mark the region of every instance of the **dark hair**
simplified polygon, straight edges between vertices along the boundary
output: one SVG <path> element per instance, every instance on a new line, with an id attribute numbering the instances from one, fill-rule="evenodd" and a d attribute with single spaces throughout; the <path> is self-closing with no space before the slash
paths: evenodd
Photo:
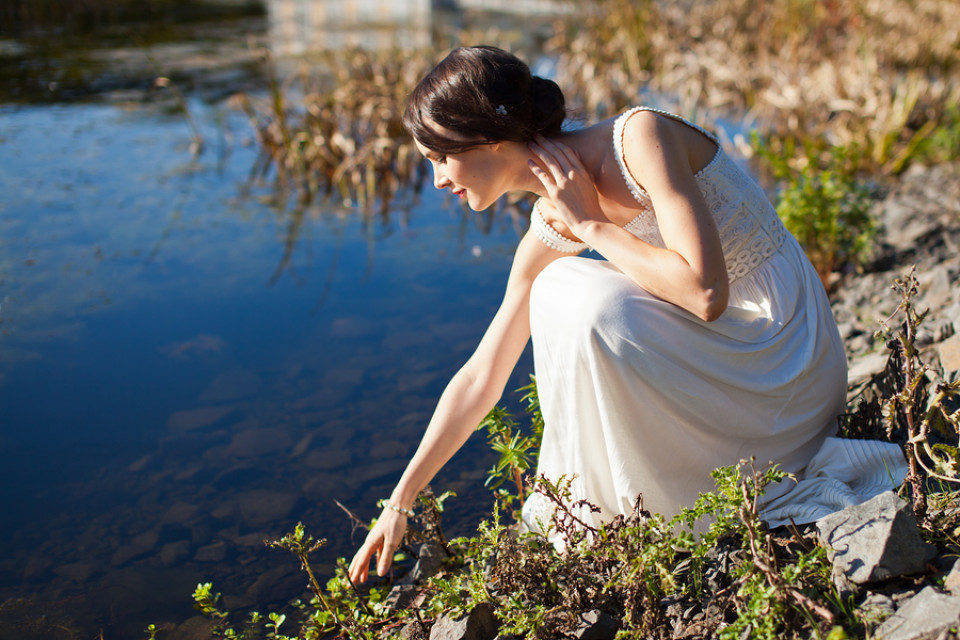
<path id="1" fill-rule="evenodd" d="M 512 53 L 490 46 L 456 48 L 420 81 L 409 97 L 403 116 L 403 124 L 421 144 L 432 151 L 447 154 L 458 153 L 480 145 L 503 141 L 527 142 L 537 134 L 551 136 L 559 134 L 566 115 L 563 93 L 554 81 L 531 75 L 529 67 Z M 466 140 L 452 140 L 442 135 L 426 124 L 427 118 L 463 136 Z"/>

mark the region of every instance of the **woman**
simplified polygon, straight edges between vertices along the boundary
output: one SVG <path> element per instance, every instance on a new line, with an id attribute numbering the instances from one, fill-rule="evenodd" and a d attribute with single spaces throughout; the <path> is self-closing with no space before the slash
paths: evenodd
<path id="1" fill-rule="evenodd" d="M 436 188 L 450 190 L 480 212 L 508 191 L 525 190 L 540 196 L 532 213 L 531 228 L 518 245 L 502 304 L 473 355 L 448 384 L 415 454 L 351 564 L 348 575 L 355 581 L 365 580 L 374 553 L 379 575 L 387 573 L 418 494 L 461 446 L 498 399 L 530 336 L 545 427 L 538 471 L 553 479 L 574 477 L 573 494 L 601 507 L 600 520 L 629 512 L 639 493 L 647 509 L 670 516 L 713 487 L 710 471 L 750 456 L 778 462 L 785 471 L 801 474 L 832 432 L 845 403 L 846 367 L 843 347 L 821 281 L 793 238 L 785 230 L 762 190 L 727 157 L 713 135 L 673 115 L 641 107 L 585 129 L 563 132 L 564 98 L 555 82 L 535 77 L 515 56 L 491 46 L 455 49 L 413 91 L 403 117 L 420 150 L 433 166 Z M 807 522 L 825 513 L 822 505 L 809 506 L 820 493 L 781 483 L 766 495 L 770 504 L 779 499 L 780 516 Z M 524 506 L 524 522 L 547 521 L 549 514 L 535 495 Z M 604 260 L 573 256 L 590 247 Z M 863 497 L 846 495 L 826 511 Z"/>

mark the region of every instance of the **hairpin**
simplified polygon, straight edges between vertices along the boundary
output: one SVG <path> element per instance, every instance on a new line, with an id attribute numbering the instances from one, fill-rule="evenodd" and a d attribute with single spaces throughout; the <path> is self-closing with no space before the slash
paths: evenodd
<path id="1" fill-rule="evenodd" d="M 497 107 L 496 112 L 499 115 L 504 116 L 508 114 L 507 110 L 504 105 L 503 106 L 502 104 Z"/>

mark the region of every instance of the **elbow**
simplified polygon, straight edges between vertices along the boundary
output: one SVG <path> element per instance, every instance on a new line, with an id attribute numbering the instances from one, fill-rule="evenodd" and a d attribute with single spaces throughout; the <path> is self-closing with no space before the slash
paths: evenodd
<path id="1" fill-rule="evenodd" d="M 712 322 L 720 318 L 727 308 L 729 295 L 728 283 L 725 279 L 715 286 L 704 290 L 696 314 L 699 318 L 707 322 Z"/>

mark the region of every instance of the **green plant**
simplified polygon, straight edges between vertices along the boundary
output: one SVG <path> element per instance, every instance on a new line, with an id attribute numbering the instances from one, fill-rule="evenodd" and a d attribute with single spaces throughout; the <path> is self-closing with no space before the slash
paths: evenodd
<path id="1" fill-rule="evenodd" d="M 770 168 L 775 178 L 781 183 L 776 210 L 787 229 L 794 235 L 809 257 L 825 286 L 830 290 L 832 273 L 844 267 L 858 268 L 867 260 L 876 228 L 871 212 L 871 197 L 869 188 L 855 178 L 858 154 L 853 147 L 827 147 L 809 142 L 804 145 L 801 161 L 797 163 L 795 143 L 790 139 L 775 149 L 754 135 L 754 147 Z"/>
<path id="2" fill-rule="evenodd" d="M 506 410 L 499 406 L 495 407 L 478 426 L 478 430 L 485 430 L 488 442 L 493 450 L 499 454 L 500 458 L 489 471 L 486 483 L 507 505 L 522 504 L 525 498 L 524 487 L 524 475 L 531 467 L 542 440 L 543 428 L 543 420 L 539 405 L 535 379 L 531 375 L 531 382 L 517 391 L 525 393 L 521 400 L 526 403 L 525 409 L 530 417 L 530 434 L 525 434 L 521 431 L 518 423 Z M 508 480 L 512 480 L 516 493 L 512 493 L 501 486 Z"/>

